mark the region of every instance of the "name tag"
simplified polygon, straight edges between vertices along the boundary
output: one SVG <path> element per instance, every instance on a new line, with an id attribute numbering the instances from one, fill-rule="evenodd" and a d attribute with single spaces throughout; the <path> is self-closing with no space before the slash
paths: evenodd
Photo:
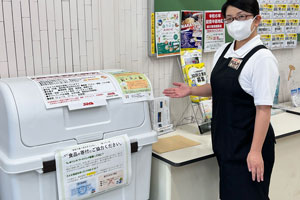
<path id="1" fill-rule="evenodd" d="M 234 68 L 232 69 L 238 70 L 238 69 L 240 66 L 242 62 L 242 59 L 234 58 L 232 58 L 228 66 L 229 67 Z"/>

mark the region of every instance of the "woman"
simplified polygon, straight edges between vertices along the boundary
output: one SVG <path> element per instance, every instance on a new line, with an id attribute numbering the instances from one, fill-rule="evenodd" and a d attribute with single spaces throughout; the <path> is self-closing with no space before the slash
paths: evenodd
<path id="1" fill-rule="evenodd" d="M 199 87 L 189 87 L 182 83 L 174 83 L 177 88 L 164 89 L 164 94 L 169 97 L 178 98 L 190 95 L 197 96 L 213 96 L 212 142 L 214 152 L 217 158 L 220 170 L 220 196 L 221 200 L 266 200 L 270 198 L 268 197 L 271 174 L 274 162 L 274 147 L 275 139 L 274 132 L 270 123 L 270 114 L 279 74 L 278 71 L 278 62 L 271 52 L 263 46 L 259 35 L 257 35 L 257 28 L 261 20 L 259 13 L 259 6 L 256 0 L 229 0 L 222 6 L 222 12 L 228 33 L 234 38 L 234 42 L 223 46 L 215 53 L 214 62 L 214 67 L 212 71 L 210 83 Z"/>

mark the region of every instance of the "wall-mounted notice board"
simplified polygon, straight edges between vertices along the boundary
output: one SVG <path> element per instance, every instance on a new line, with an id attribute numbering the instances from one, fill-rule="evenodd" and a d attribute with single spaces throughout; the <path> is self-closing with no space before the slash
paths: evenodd
<path id="1" fill-rule="evenodd" d="M 148 4 L 151 12 L 171 11 L 192 10 L 198 10 L 202 11 L 209 10 L 221 10 L 222 5 L 227 1 L 225 0 L 207 0 L 209 1 L 203 0 L 148 0 Z M 232 41 L 232 39 L 228 34 L 226 30 L 226 42 L 228 42 Z M 300 34 L 298 34 L 298 41 L 300 41 Z"/>
<path id="2" fill-rule="evenodd" d="M 207 1 L 201 0 L 155 0 L 154 4 L 155 12 L 164 11 L 186 10 L 203 10 L 201 11 L 208 10 L 220 10 L 222 6 L 225 2 L 225 0 L 211 0 Z"/>
<path id="3" fill-rule="evenodd" d="M 225 0 L 207 0 L 209 1 L 203 0 L 154 0 L 154 10 L 155 12 L 166 11 L 171 11 L 190 10 L 198 10 L 202 11 L 209 10 L 221 10 L 222 5 L 227 1 Z M 226 42 L 228 42 L 232 41 L 232 39 L 226 31 Z"/>

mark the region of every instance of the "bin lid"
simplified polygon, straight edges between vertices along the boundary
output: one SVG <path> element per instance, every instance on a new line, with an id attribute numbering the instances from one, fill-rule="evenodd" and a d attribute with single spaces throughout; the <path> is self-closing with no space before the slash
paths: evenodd
<path id="1" fill-rule="evenodd" d="M 15 100 L 16 105 L 18 112 L 20 128 L 20 133 L 23 144 L 30 147 L 60 142 L 68 140 L 78 140 L 78 138 L 85 138 L 89 139 L 93 138 L 98 139 L 102 139 L 104 134 L 121 130 L 129 129 L 141 126 L 144 122 L 145 118 L 145 102 L 137 102 L 128 104 L 124 104 L 121 98 L 112 99 L 108 100 L 106 105 L 83 109 L 75 110 L 69 110 L 67 106 L 48 109 L 47 110 L 39 89 L 36 83 L 29 79 L 30 78 L 17 78 L 7 79 L 6 82 L 10 88 Z"/>

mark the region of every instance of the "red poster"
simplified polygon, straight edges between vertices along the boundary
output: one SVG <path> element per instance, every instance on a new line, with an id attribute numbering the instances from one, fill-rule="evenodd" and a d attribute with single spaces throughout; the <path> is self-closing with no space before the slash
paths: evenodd
<path id="1" fill-rule="evenodd" d="M 214 12 L 206 12 L 205 15 L 205 29 L 223 29 L 224 27 L 223 17 L 222 16 L 221 11 L 216 11 Z"/>
<path id="2" fill-rule="evenodd" d="M 223 17 L 221 13 L 221 11 L 205 11 L 205 33 L 204 48 L 204 52 L 211 52 L 215 51 L 219 48 L 224 44 L 225 44 L 225 26 L 223 21 Z"/>

